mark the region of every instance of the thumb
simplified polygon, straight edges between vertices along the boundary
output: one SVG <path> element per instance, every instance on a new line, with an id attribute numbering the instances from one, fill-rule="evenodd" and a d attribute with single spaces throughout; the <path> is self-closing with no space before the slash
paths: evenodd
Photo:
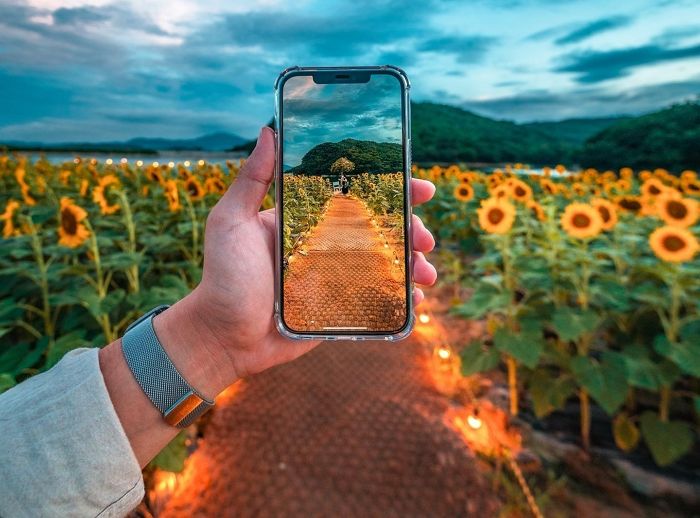
<path id="1" fill-rule="evenodd" d="M 220 201 L 225 209 L 235 211 L 244 216 L 253 216 L 257 213 L 264 198 L 268 191 L 274 175 L 275 157 L 275 133 L 270 127 L 262 127 L 255 148 L 242 167 L 237 178 L 229 188 Z"/>

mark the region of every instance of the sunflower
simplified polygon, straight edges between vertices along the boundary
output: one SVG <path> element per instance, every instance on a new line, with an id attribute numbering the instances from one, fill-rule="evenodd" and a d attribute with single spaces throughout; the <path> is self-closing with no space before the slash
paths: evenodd
<path id="1" fill-rule="evenodd" d="M 26 170 L 20 165 L 15 171 L 15 176 L 18 183 L 20 187 L 23 198 L 26 205 L 32 206 L 36 204 L 36 200 L 31 196 L 30 187 L 26 182 L 24 178 L 26 174 Z"/>
<path id="2" fill-rule="evenodd" d="M 642 207 L 641 201 L 637 197 L 633 196 L 620 196 L 615 199 L 615 201 L 619 209 L 638 214 Z"/>
<path id="3" fill-rule="evenodd" d="M 502 198 L 491 197 L 481 202 L 481 208 L 477 209 L 478 217 L 480 225 L 486 232 L 496 234 L 502 234 L 506 233 L 511 229 L 514 222 L 516 213 L 515 208 L 510 202 Z"/>
<path id="4" fill-rule="evenodd" d="M 495 198 L 508 199 L 512 194 L 511 189 L 507 183 L 503 183 L 495 187 L 490 190 L 490 195 Z"/>
<path id="5" fill-rule="evenodd" d="M 595 198 L 591 200 L 591 204 L 598 212 L 602 221 L 602 229 L 606 231 L 614 228 L 618 221 L 616 206 L 611 202 L 602 198 Z"/>
<path id="6" fill-rule="evenodd" d="M 588 190 L 587 186 L 583 183 L 579 182 L 575 182 L 572 186 L 571 189 L 573 193 L 577 196 L 581 197 L 585 196 L 588 192 Z"/>
<path id="7" fill-rule="evenodd" d="M 79 189 L 79 193 L 81 197 L 85 197 L 87 193 L 89 185 L 89 181 L 86 179 L 82 179 L 80 185 Z"/>
<path id="8" fill-rule="evenodd" d="M 121 207 L 117 204 L 110 204 L 106 197 L 108 187 L 112 185 L 118 185 L 118 180 L 116 176 L 112 174 L 108 174 L 101 178 L 93 190 L 93 201 L 98 204 L 103 215 L 108 215 L 117 212 Z"/>
<path id="9" fill-rule="evenodd" d="M 683 262 L 692 260 L 694 256 L 700 248 L 700 246 L 694 235 L 687 229 L 674 226 L 665 226 L 657 229 L 649 235 L 649 243 L 651 248 L 657 257 L 665 261 L 674 262 Z"/>
<path id="10" fill-rule="evenodd" d="M 620 169 L 620 178 L 624 179 L 631 180 L 633 176 L 633 171 L 630 167 L 624 167 Z"/>
<path id="11" fill-rule="evenodd" d="M 667 186 L 662 183 L 658 178 L 652 177 L 644 182 L 640 187 L 640 191 L 643 196 L 658 196 L 662 194 L 667 190 Z"/>
<path id="12" fill-rule="evenodd" d="M 546 221 L 547 217 L 541 204 L 536 201 L 532 199 L 526 200 L 526 206 L 539 221 Z"/>
<path id="13" fill-rule="evenodd" d="M 517 179 L 512 182 L 510 190 L 511 192 L 511 196 L 516 200 L 523 203 L 532 198 L 532 188 L 526 183 Z"/>
<path id="14" fill-rule="evenodd" d="M 692 226 L 698 220 L 698 201 L 688 198 L 679 198 L 667 196 L 663 196 L 658 200 L 657 205 L 658 215 L 669 225 L 684 227 Z"/>
<path id="15" fill-rule="evenodd" d="M 557 184 L 548 178 L 544 178 L 540 180 L 540 186 L 543 192 L 550 195 L 555 195 L 559 191 Z"/>
<path id="16" fill-rule="evenodd" d="M 204 188 L 208 193 L 213 194 L 223 194 L 227 189 L 225 182 L 219 177 L 212 176 L 206 179 L 204 184 Z"/>
<path id="17" fill-rule="evenodd" d="M 3 237 L 6 238 L 16 235 L 19 235 L 20 231 L 15 228 L 13 220 L 13 216 L 16 210 L 20 207 L 20 203 L 15 200 L 11 199 L 7 202 L 4 213 L 0 215 L 0 221 L 4 221 L 3 232 Z"/>
<path id="18" fill-rule="evenodd" d="M 179 199 L 179 192 L 177 184 L 175 180 L 170 179 L 165 181 L 165 197 L 168 202 L 170 211 L 175 212 L 179 210 L 181 206 Z"/>
<path id="19" fill-rule="evenodd" d="M 638 215 L 643 216 L 653 217 L 658 215 L 657 203 L 658 197 L 649 195 L 643 195 L 638 198 L 641 205 Z"/>
<path id="20" fill-rule="evenodd" d="M 62 197 L 60 203 L 60 223 L 58 231 L 59 237 L 59 244 L 71 248 L 75 248 L 83 244 L 89 238 L 90 233 L 86 226 L 81 222 L 87 217 L 87 212 L 82 208 L 77 205 L 68 197 Z"/>
<path id="21" fill-rule="evenodd" d="M 680 179 L 683 181 L 692 181 L 697 179 L 697 173 L 693 170 L 684 170 L 680 175 Z"/>
<path id="22" fill-rule="evenodd" d="M 695 196 L 700 196 L 700 180 L 684 179 L 681 183 L 682 190 L 686 195 Z"/>
<path id="23" fill-rule="evenodd" d="M 472 186 L 468 183 L 460 183 L 455 187 L 454 192 L 454 197 L 458 200 L 462 202 L 467 202 L 474 198 L 474 190 Z"/>
<path id="24" fill-rule="evenodd" d="M 582 239 L 591 238 L 597 236 L 601 231 L 603 227 L 603 220 L 598 210 L 590 204 L 575 202 L 568 205 L 562 215 L 560 220 L 562 228 L 571 236 Z"/>
<path id="25" fill-rule="evenodd" d="M 184 184 L 185 190 L 190 198 L 190 199 L 194 200 L 198 200 L 202 198 L 206 193 L 204 189 L 198 179 L 192 176 L 186 179 Z"/>

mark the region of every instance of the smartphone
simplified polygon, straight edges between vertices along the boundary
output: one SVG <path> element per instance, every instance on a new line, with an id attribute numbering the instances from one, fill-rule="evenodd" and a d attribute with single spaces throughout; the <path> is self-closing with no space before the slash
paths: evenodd
<path id="1" fill-rule="evenodd" d="M 411 256 L 410 149 L 409 80 L 401 69 L 389 65 L 372 67 L 290 68 L 281 73 L 275 84 L 277 146 L 276 193 L 276 287 L 275 318 L 280 334 L 294 339 L 373 339 L 396 340 L 406 337 L 413 327 Z"/>

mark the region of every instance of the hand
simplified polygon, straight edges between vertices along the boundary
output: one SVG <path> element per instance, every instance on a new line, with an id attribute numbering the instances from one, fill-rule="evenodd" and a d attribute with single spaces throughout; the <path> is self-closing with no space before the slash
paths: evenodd
<path id="1" fill-rule="evenodd" d="M 206 225 L 203 274 L 202 281 L 193 292 L 153 320 L 156 333 L 173 361 L 189 383 L 208 397 L 212 397 L 238 379 L 294 359 L 315 347 L 320 341 L 291 341 L 278 334 L 273 318 L 275 264 L 275 210 L 258 211 L 273 179 L 275 159 L 274 131 L 264 127 L 259 134 L 257 146 L 242 168 L 238 177 L 209 214 Z M 413 216 L 413 273 L 416 284 L 431 285 L 436 281 L 436 270 L 422 254 L 433 249 L 434 239 L 417 216 Z M 410 186 L 414 205 L 432 199 L 435 189 L 431 182 L 413 179 Z M 421 303 L 423 292 L 417 287 L 414 292 L 415 304 Z"/>

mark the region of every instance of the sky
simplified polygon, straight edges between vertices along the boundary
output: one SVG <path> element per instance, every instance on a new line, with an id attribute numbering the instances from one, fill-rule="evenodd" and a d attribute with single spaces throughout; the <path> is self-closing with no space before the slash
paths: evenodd
<path id="1" fill-rule="evenodd" d="M 273 84 L 280 71 L 292 65 L 319 66 L 393 64 L 404 68 L 411 79 L 413 100 L 449 103 L 498 119 L 526 121 L 645 113 L 700 94 L 700 0 L 646 0 L 613 2 L 609 0 L 428 0 L 412 2 L 393 0 L 211 0 L 91 0 L 0 0 L 0 139 L 53 142 L 121 140 L 137 136 L 187 138 L 222 130 L 252 138 L 273 113 Z"/>
<path id="2" fill-rule="evenodd" d="M 332 84 L 316 84 L 311 76 L 296 76 L 288 79 L 283 87 L 284 107 L 283 112 L 284 164 L 290 166 L 296 166 L 310 149 L 323 142 L 338 142 L 346 138 L 379 142 L 401 143 L 402 130 L 401 123 L 401 90 L 399 80 L 392 75 L 374 74 L 367 83 Z"/>

